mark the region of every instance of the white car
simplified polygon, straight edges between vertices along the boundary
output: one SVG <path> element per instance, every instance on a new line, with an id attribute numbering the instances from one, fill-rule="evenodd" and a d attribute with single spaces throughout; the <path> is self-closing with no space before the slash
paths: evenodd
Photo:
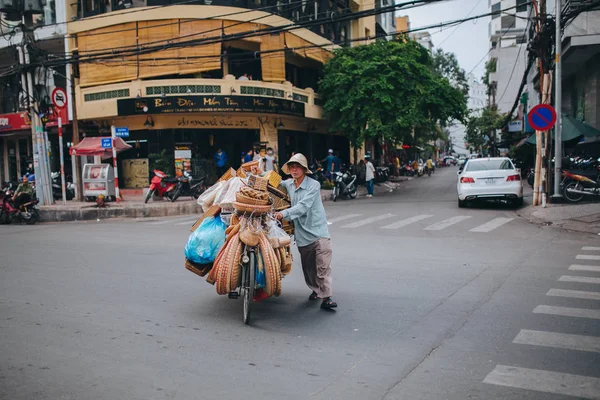
<path id="1" fill-rule="evenodd" d="M 506 200 L 518 207 L 523 204 L 523 187 L 520 174 L 510 159 L 505 157 L 498 157 L 496 158 L 481 158 L 468 160 L 464 166 L 458 172 L 457 193 L 458 191 L 458 206 L 462 208 L 466 206 L 468 201 L 480 199 Z"/>

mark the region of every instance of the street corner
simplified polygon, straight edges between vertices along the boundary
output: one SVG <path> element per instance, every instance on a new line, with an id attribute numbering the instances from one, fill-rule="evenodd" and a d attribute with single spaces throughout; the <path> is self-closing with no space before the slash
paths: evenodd
<path id="1" fill-rule="evenodd" d="M 600 207 L 596 204 L 548 204 L 545 208 L 540 206 L 535 206 L 529 205 L 518 210 L 517 214 L 521 217 L 535 224 L 545 226 L 552 226 L 571 231 L 594 234 L 600 234 Z"/>

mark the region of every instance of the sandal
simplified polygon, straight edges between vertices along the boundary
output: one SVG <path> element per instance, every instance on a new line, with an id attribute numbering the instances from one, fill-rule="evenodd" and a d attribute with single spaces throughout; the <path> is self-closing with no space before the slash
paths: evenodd
<path id="1" fill-rule="evenodd" d="M 330 297 L 327 298 L 325 298 L 322 303 L 321 306 L 322 309 L 332 309 L 337 307 L 337 303 L 333 302 Z"/>
<path id="2" fill-rule="evenodd" d="M 313 291 L 309 297 L 309 301 L 314 301 L 318 299 L 318 295 L 317 293 Z"/>

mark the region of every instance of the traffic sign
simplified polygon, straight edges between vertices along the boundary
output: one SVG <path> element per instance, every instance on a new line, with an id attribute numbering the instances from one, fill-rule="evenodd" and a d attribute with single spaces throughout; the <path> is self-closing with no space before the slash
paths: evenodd
<path id="1" fill-rule="evenodd" d="M 68 100 L 67 95 L 65 90 L 59 87 L 54 87 L 56 88 L 52 91 L 51 100 L 55 107 L 62 109 L 66 107 L 67 106 Z"/>
<path id="2" fill-rule="evenodd" d="M 102 138 L 101 142 L 102 148 L 112 148 L 112 138 Z"/>
<path id="3" fill-rule="evenodd" d="M 116 137 L 127 138 L 129 137 L 129 131 L 128 127 L 116 127 L 115 130 L 115 135 Z"/>
<path id="4" fill-rule="evenodd" d="M 531 110 L 528 114 L 528 121 L 531 127 L 539 131 L 546 131 L 552 128 L 556 121 L 557 117 L 555 109 L 551 106 L 546 104 L 540 104 L 531 109 Z"/>

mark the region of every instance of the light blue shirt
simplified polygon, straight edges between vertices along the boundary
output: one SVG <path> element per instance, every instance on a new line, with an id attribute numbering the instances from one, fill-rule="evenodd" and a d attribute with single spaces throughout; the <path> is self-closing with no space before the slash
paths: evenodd
<path id="1" fill-rule="evenodd" d="M 291 208 L 281 211 L 283 218 L 294 223 L 295 231 L 295 238 L 298 246 L 303 247 L 307 246 L 322 238 L 330 238 L 325 211 L 322 201 L 320 191 L 320 183 L 306 175 L 300 186 L 297 189 L 293 179 L 289 179 L 282 182 L 282 184 L 287 190 L 291 200 Z"/>

